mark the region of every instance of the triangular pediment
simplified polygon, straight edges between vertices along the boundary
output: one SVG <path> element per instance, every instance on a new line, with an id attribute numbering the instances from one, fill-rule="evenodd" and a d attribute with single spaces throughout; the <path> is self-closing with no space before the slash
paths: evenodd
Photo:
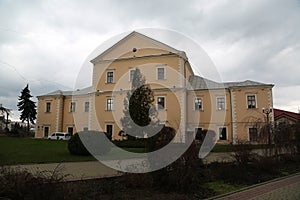
<path id="1" fill-rule="evenodd" d="M 123 58 L 137 57 L 144 56 L 156 55 L 169 54 L 171 53 L 176 54 L 183 57 L 186 57 L 185 53 L 174 48 L 168 45 L 147 36 L 138 32 L 134 31 L 133 31 L 122 39 L 113 45 L 102 53 L 92 60 L 90 61 L 95 64 L 95 63 L 107 60 L 113 60 Z"/>

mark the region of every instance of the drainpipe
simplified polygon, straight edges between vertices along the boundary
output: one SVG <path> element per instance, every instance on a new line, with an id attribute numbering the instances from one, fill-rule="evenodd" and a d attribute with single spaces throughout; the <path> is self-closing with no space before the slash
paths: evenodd
<path id="1" fill-rule="evenodd" d="M 61 115 L 61 130 L 63 133 L 64 121 L 64 105 L 65 101 L 64 103 L 65 99 L 65 96 L 62 95 L 61 98 L 62 96 L 61 110 L 62 114 Z"/>
<path id="2" fill-rule="evenodd" d="M 235 140 L 233 132 L 234 134 L 234 126 L 233 122 L 234 124 L 233 119 L 233 111 L 232 104 L 233 106 L 232 101 L 232 92 L 230 88 L 227 90 L 229 90 L 230 98 L 230 112 L 231 126 L 232 143 L 235 144 L 236 141 Z"/>
<path id="3" fill-rule="evenodd" d="M 185 98 L 184 96 L 185 100 L 185 128 L 184 133 L 185 135 L 184 142 L 186 142 L 187 127 L 188 121 L 187 123 L 188 119 L 188 101 L 187 103 L 188 95 L 187 91 L 186 76 L 186 64 L 189 62 L 183 58 L 184 60 L 184 84 Z"/>

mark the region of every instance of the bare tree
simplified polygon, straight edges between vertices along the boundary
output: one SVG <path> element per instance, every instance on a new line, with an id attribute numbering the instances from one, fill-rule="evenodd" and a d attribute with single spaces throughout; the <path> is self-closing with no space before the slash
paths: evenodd
<path id="1" fill-rule="evenodd" d="M 2 116 L 6 115 L 5 116 L 5 118 L 3 116 L 4 119 L 5 127 L 6 131 L 8 130 L 9 118 L 9 116 L 11 112 L 11 110 L 2 106 L 2 104 L 0 104 L 0 112 Z"/>

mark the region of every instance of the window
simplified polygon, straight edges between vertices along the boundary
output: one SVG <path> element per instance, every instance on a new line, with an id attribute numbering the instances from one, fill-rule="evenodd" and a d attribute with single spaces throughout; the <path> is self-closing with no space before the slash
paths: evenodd
<path id="1" fill-rule="evenodd" d="M 158 109 L 161 110 L 165 109 L 165 97 L 157 97 L 157 101 Z"/>
<path id="2" fill-rule="evenodd" d="M 217 100 L 217 110 L 225 110 L 225 98 L 223 97 L 218 97 Z"/>
<path id="3" fill-rule="evenodd" d="M 158 67 L 157 70 L 157 80 L 165 80 L 165 68 L 163 67 Z"/>
<path id="4" fill-rule="evenodd" d="M 194 104 L 195 110 L 202 110 L 203 109 L 202 104 L 202 98 L 195 98 L 195 100 Z"/>
<path id="5" fill-rule="evenodd" d="M 206 135 L 204 131 L 202 131 L 202 128 L 195 128 L 195 140 L 204 141 L 205 135 Z"/>
<path id="6" fill-rule="evenodd" d="M 51 108 L 51 102 L 46 102 L 46 112 L 50 112 Z"/>
<path id="7" fill-rule="evenodd" d="M 135 74 L 135 71 L 137 70 L 133 69 L 131 71 L 130 69 L 130 74 L 128 75 L 130 75 L 129 79 L 130 83 L 133 79 Z"/>
<path id="8" fill-rule="evenodd" d="M 255 95 L 248 95 L 247 98 L 247 105 L 248 109 L 256 108 L 256 102 Z"/>
<path id="9" fill-rule="evenodd" d="M 50 127 L 48 126 L 44 126 L 44 137 L 48 137 L 50 131 Z"/>
<path id="10" fill-rule="evenodd" d="M 86 106 L 84 108 L 85 112 L 89 112 L 89 102 L 85 102 L 84 106 Z"/>
<path id="11" fill-rule="evenodd" d="M 249 139 L 251 142 L 256 141 L 258 141 L 258 135 L 257 128 L 249 128 Z"/>
<path id="12" fill-rule="evenodd" d="M 67 131 L 72 137 L 73 133 L 73 127 L 68 127 L 67 130 Z"/>
<path id="13" fill-rule="evenodd" d="M 108 72 L 107 73 L 107 83 L 113 83 L 114 81 L 114 72 L 110 71 Z"/>
<path id="14" fill-rule="evenodd" d="M 76 102 L 71 102 L 70 105 L 70 112 L 75 112 L 76 110 Z"/>
<path id="15" fill-rule="evenodd" d="M 226 127 L 220 127 L 219 130 L 219 139 L 222 140 L 227 140 L 227 132 Z"/>
<path id="16" fill-rule="evenodd" d="M 109 111 L 113 110 L 113 98 L 107 98 L 107 103 L 106 110 Z"/>
<path id="17" fill-rule="evenodd" d="M 113 131 L 113 125 L 111 124 L 106 124 L 106 136 L 110 139 L 112 139 Z"/>
<path id="18" fill-rule="evenodd" d="M 88 127 L 84 127 L 83 130 L 84 131 L 88 131 Z"/>

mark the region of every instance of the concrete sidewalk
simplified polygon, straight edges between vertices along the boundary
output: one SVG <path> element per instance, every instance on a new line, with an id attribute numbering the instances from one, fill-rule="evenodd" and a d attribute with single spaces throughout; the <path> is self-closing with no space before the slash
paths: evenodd
<path id="1" fill-rule="evenodd" d="M 299 200 L 300 198 L 300 173 L 299 173 L 286 177 L 277 179 L 264 183 L 256 185 L 237 191 L 231 193 L 218 196 L 208 199 L 210 200 L 214 199 L 215 200 L 267 200 Z"/>
<path id="2" fill-rule="evenodd" d="M 24 165 L 8 166 L 16 169 L 25 170 L 34 174 L 38 173 L 43 172 L 51 174 L 55 171 L 60 174 L 60 175 L 65 176 L 65 180 L 69 181 L 78 180 L 82 180 L 98 178 L 118 176 L 122 174 L 121 173 L 108 167 L 97 161 L 89 161 L 87 162 L 70 162 L 58 163 L 36 164 L 26 164 Z"/>

